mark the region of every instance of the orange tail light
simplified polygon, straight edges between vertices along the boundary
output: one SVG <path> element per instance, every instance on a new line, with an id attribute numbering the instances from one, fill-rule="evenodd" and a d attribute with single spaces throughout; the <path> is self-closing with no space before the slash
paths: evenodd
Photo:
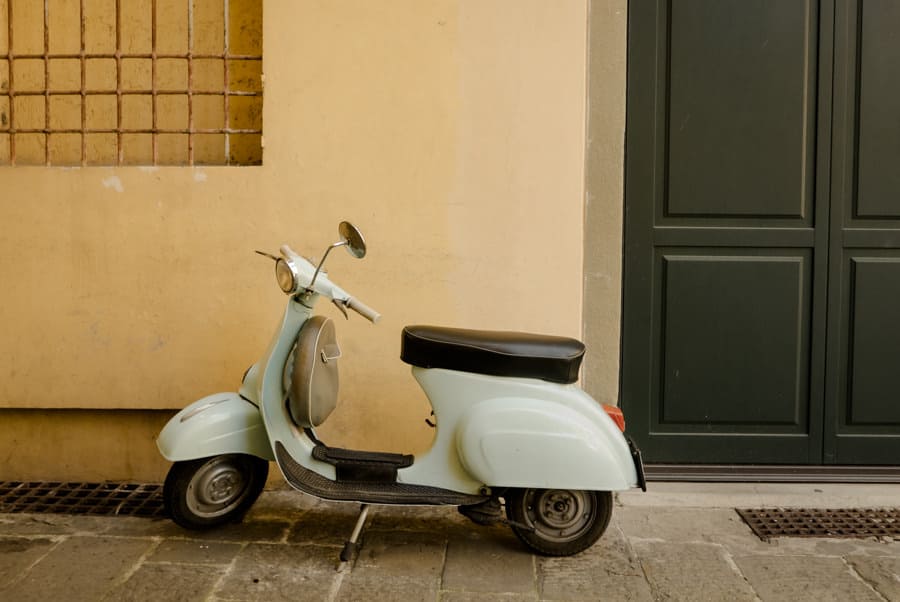
<path id="1" fill-rule="evenodd" d="M 625 431 L 625 422 L 624 415 L 620 408 L 610 405 L 606 404 L 602 404 L 603 408 L 610 417 L 615 422 L 619 429 L 623 432 Z"/>

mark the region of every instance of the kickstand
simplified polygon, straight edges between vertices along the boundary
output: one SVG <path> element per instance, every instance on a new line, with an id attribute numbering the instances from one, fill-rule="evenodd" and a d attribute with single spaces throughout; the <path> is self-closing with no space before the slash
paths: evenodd
<path id="1" fill-rule="evenodd" d="M 368 514 L 369 508 L 369 504 L 361 504 L 360 508 L 360 512 L 350 538 L 345 544 L 341 552 L 340 557 L 340 562 L 347 562 L 352 558 L 353 554 L 357 547 L 357 542 L 362 530 Z"/>

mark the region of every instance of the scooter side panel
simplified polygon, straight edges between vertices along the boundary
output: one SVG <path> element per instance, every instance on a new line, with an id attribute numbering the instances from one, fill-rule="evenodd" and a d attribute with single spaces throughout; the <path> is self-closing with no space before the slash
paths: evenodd
<path id="1" fill-rule="evenodd" d="M 612 491 L 628 489 L 637 485 L 637 475 L 630 457 L 624 463 L 616 449 L 617 438 L 627 447 L 619 431 L 609 432 L 601 422 L 589 420 L 575 409 L 555 403 L 532 399 L 498 398 L 483 402 L 474 407 L 461 426 L 458 437 L 458 444 L 462 461 L 471 474 L 493 486 L 578 489 L 585 490 Z"/>
<path id="2" fill-rule="evenodd" d="M 637 486 L 637 475 L 627 441 L 599 403 L 575 385 L 561 385 L 533 379 L 499 377 L 434 368 L 430 369 L 413 367 L 412 372 L 429 398 L 437 419 L 437 430 L 433 446 L 410 467 L 399 471 L 398 481 L 432 485 L 460 491 L 477 492 L 481 486 L 550 487 L 603 490 L 622 490 Z M 518 420 L 519 427 L 510 428 Z"/>
<path id="3" fill-rule="evenodd" d="M 157 445 L 162 455 L 169 461 L 182 461 L 229 453 L 242 453 L 254 455 L 267 460 L 275 460 L 258 408 L 235 393 L 219 393 L 201 399 L 184 408 L 167 423 L 157 439 Z"/>

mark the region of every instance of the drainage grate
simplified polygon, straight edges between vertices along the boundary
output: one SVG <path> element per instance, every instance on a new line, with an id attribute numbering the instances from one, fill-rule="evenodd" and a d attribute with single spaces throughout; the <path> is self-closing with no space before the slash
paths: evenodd
<path id="1" fill-rule="evenodd" d="M 887 537 L 900 538 L 900 509 L 874 509 L 868 508 L 834 509 L 780 508 L 767 508 L 765 509 L 737 509 L 735 510 L 761 540 L 766 541 L 773 537 L 819 537 L 842 538 Z"/>
<path id="2" fill-rule="evenodd" d="M 161 484 L 120 483 L 8 482 L 0 482 L 0 513 L 45 513 L 134 516 L 143 517 L 164 517 L 164 513 Z"/>

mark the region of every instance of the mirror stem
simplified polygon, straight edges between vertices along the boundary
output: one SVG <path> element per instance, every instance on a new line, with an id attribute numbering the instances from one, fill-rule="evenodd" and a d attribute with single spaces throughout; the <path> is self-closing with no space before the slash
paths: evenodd
<path id="1" fill-rule="evenodd" d="M 331 250 L 338 247 L 348 245 L 347 241 L 340 241 L 333 244 L 327 248 L 318 266 L 317 267 L 311 282 L 306 289 L 312 289 L 316 281 L 318 275 L 327 257 Z"/>

